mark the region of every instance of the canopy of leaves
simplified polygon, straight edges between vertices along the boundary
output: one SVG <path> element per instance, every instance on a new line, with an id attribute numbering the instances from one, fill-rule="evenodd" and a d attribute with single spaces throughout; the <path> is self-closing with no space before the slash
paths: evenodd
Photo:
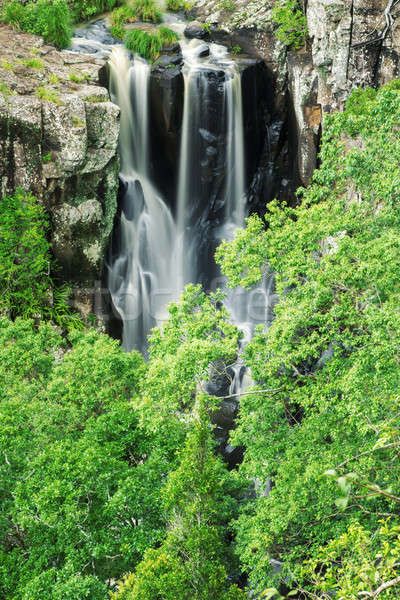
<path id="1" fill-rule="evenodd" d="M 150 360 L 147 365 L 137 352 L 125 353 L 116 341 L 93 330 L 73 332 L 65 342 L 50 324 L 42 323 L 38 329 L 28 320 L 0 321 L 0 596 L 17 600 L 40 600 L 67 597 L 96 599 L 104 597 L 108 585 L 136 566 L 147 548 L 157 546 L 163 539 L 171 510 L 159 500 L 167 477 L 182 461 L 179 450 L 193 427 L 194 394 L 207 375 L 214 359 L 232 361 L 237 351 L 239 332 L 229 322 L 218 296 L 207 297 L 198 287 L 190 286 L 177 304 L 170 306 L 170 319 L 161 330 L 155 330 L 150 342 Z M 226 469 L 214 458 L 203 476 L 202 489 L 218 509 L 208 509 L 215 522 L 214 537 L 223 533 L 235 505 L 224 482 Z M 207 456 L 214 454 L 209 431 L 207 435 Z M 187 460 L 180 474 L 189 475 Z M 186 511 L 190 510 L 188 482 L 185 482 L 189 502 Z M 198 472 L 187 480 L 191 486 Z M 179 487 L 179 494 L 183 499 L 185 492 Z"/>
<path id="2" fill-rule="evenodd" d="M 292 576 L 297 564 L 318 546 L 344 533 L 353 518 L 372 530 L 382 515 L 397 514 L 397 501 L 381 491 L 390 488 L 392 497 L 398 497 L 400 490 L 399 471 L 391 467 L 398 458 L 398 443 L 377 453 L 371 451 L 391 421 L 398 419 L 400 323 L 398 316 L 400 296 L 400 171 L 400 82 L 395 82 L 378 90 L 355 90 L 344 111 L 327 118 L 321 154 L 322 164 L 309 188 L 299 192 L 303 200 L 297 209 L 270 204 L 264 222 L 256 216 L 249 218 L 247 229 L 237 233 L 235 241 L 223 244 L 218 253 L 218 259 L 232 286 L 256 284 L 269 264 L 276 274 L 276 287 L 280 297 L 275 320 L 268 331 L 260 328 L 246 350 L 247 362 L 256 381 L 275 393 L 244 396 L 241 401 L 240 422 L 233 436 L 234 443 L 247 447 L 242 470 L 249 476 L 266 483 L 271 480 L 274 484 L 270 494 L 260 493 L 256 501 L 250 503 L 238 522 L 239 550 L 244 564 L 250 573 L 253 587 L 261 591 L 271 583 L 270 556 L 281 559 Z M 363 482 L 377 482 L 381 493 L 349 493 L 347 481 L 342 482 L 345 494 L 338 498 L 337 483 L 323 472 L 351 460 L 346 470 L 355 471 Z"/>
<path id="3" fill-rule="evenodd" d="M 290 49 L 297 50 L 305 44 L 308 32 L 307 29 L 307 20 L 300 0 L 278 0 L 274 5 L 271 16 L 272 20 L 276 25 L 275 35 L 282 43 Z"/>
<path id="4" fill-rule="evenodd" d="M 227 542 L 226 529 L 227 524 L 237 511 L 237 502 L 234 497 L 235 488 L 240 489 L 234 473 L 229 473 L 219 457 L 215 456 L 209 413 L 211 406 L 207 396 L 200 394 L 197 398 L 192 417 L 191 427 L 179 457 L 179 466 L 169 477 L 163 493 L 163 500 L 166 512 L 169 516 L 169 531 L 160 549 L 147 551 L 143 561 L 139 564 L 135 573 L 122 582 L 119 591 L 113 596 L 113 600 L 176 600 L 212 600 L 216 598 L 223 600 L 243 600 L 247 596 L 235 586 L 230 586 L 227 580 L 227 573 L 232 571 L 232 560 Z"/>

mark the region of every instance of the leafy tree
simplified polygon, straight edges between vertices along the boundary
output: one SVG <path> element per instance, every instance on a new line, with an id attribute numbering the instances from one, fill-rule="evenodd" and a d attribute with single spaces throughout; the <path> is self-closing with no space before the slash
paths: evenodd
<path id="1" fill-rule="evenodd" d="M 58 288 L 54 286 L 50 274 L 50 268 L 55 266 L 50 257 L 50 244 L 47 239 L 48 225 L 48 218 L 43 208 L 33 196 L 18 189 L 14 195 L 0 197 L 0 315 L 14 317 L 19 316 L 39 319 L 48 318 L 62 326 L 81 328 L 83 325 L 78 315 L 72 312 L 67 303 L 69 292 L 67 287 Z"/>
<path id="2" fill-rule="evenodd" d="M 376 431 L 384 431 L 389 416 L 397 415 L 397 397 L 400 381 L 398 348 L 400 341 L 398 310 L 400 295 L 399 271 L 400 267 L 399 173 L 400 145 L 398 130 L 400 119 L 400 83 L 396 81 L 376 92 L 356 90 L 352 95 L 345 111 L 327 118 L 321 154 L 322 164 L 309 188 L 299 192 L 302 202 L 298 208 L 269 204 L 265 223 L 257 216 L 250 217 L 246 230 L 239 232 L 233 242 L 223 244 L 218 253 L 218 259 L 233 285 L 255 285 L 269 264 L 276 275 L 276 285 L 280 298 L 274 322 L 268 331 L 260 327 L 246 351 L 246 359 L 258 384 L 270 392 L 245 395 L 241 400 L 239 428 L 233 433 L 233 443 L 247 447 L 242 472 L 261 481 L 260 492 L 255 502 L 249 502 L 238 522 L 238 549 L 254 589 L 262 591 L 273 583 L 270 561 L 271 556 L 284 561 L 284 572 L 295 575 L 302 560 L 331 539 L 340 539 L 354 519 L 371 532 L 383 515 L 398 514 L 398 502 L 379 493 L 366 494 L 357 484 L 369 481 L 399 497 L 400 479 L 392 466 L 398 455 L 398 446 L 371 453 L 377 441 Z M 358 475 L 348 500 L 342 501 L 335 481 L 323 472 L 343 464 Z M 274 484 L 269 495 L 262 491 L 269 480 Z"/>
<path id="3" fill-rule="evenodd" d="M 2 550 L 0 557 L 0 595 L 5 598 L 43 600 L 44 588 L 50 598 L 77 597 L 87 589 L 88 598 L 98 597 L 108 579 L 119 576 L 142 557 L 144 550 L 163 537 L 163 523 L 159 507 L 158 492 L 168 465 L 161 457 L 146 460 L 154 442 L 138 426 L 138 416 L 131 407 L 132 394 L 137 392 L 144 369 L 143 359 L 136 353 L 125 354 L 116 341 L 92 331 L 72 334 L 72 347 L 66 354 L 62 340 L 52 327 L 43 323 L 37 332 L 32 323 L 18 319 L 13 323 L 3 319 L 0 323 L 1 347 L 0 437 L 1 473 L 0 500 L 0 535 Z"/>
<path id="4" fill-rule="evenodd" d="M 44 305 L 49 304 L 50 273 L 50 245 L 46 238 L 48 226 L 48 221 L 43 208 L 31 194 L 26 194 L 20 189 L 12 196 L 3 196 L 0 200 L 0 310 L 4 314 L 27 316 L 34 316 L 42 313 Z"/>
<path id="5" fill-rule="evenodd" d="M 150 344 L 150 362 L 146 365 L 138 352 L 124 353 L 117 342 L 92 330 L 71 332 L 67 344 L 50 324 L 42 323 L 37 330 L 31 321 L 1 319 L 0 327 L 0 457 L 0 527 L 0 595 L 5 598 L 39 600 L 62 597 L 100 597 L 111 581 L 119 578 L 141 560 L 147 548 L 157 546 L 165 538 L 166 514 L 159 497 L 168 475 L 180 464 L 179 451 L 191 426 L 195 393 L 207 375 L 213 360 L 232 360 L 236 353 L 239 335 L 216 296 L 208 297 L 198 287 L 190 286 L 180 302 L 170 306 L 170 320 L 153 334 Z"/>
<path id="6" fill-rule="evenodd" d="M 400 594 L 400 580 L 398 567 L 400 556 L 400 527 L 389 522 L 383 522 L 377 531 L 372 534 L 356 523 L 352 523 L 346 532 L 337 539 L 329 542 L 326 547 L 321 547 L 316 555 L 307 561 L 302 570 L 302 576 L 308 583 L 305 592 L 311 593 L 313 597 L 319 600 L 330 600 L 333 594 L 339 600 L 357 600 L 361 597 L 366 598 L 392 600 Z"/>
<path id="7" fill-rule="evenodd" d="M 194 409 L 192 426 L 180 455 L 180 465 L 169 477 L 163 496 L 165 509 L 169 516 L 170 525 L 166 539 L 159 549 L 147 551 L 143 560 L 138 566 L 134 575 L 128 576 L 113 597 L 114 600 L 153 600 L 157 598 L 165 600 L 210 600 L 215 598 L 234 600 L 247 597 L 237 587 L 228 585 L 226 568 L 229 564 L 229 548 L 226 543 L 226 524 L 235 513 L 237 504 L 232 494 L 235 484 L 235 476 L 229 473 L 215 454 L 209 416 L 210 402 L 206 396 L 198 395 Z"/>
<path id="8" fill-rule="evenodd" d="M 307 35 L 307 20 L 303 9 L 300 5 L 299 0 L 278 0 L 274 5 L 272 12 L 272 20 L 277 26 L 275 34 L 280 41 L 291 49 L 296 50 L 304 46 Z"/>

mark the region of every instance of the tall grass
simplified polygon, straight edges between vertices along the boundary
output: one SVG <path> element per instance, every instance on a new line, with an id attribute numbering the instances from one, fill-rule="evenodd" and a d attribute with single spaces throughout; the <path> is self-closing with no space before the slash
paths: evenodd
<path id="1" fill-rule="evenodd" d="M 125 44 L 128 49 L 148 60 L 155 60 L 160 54 L 163 48 L 171 45 L 176 42 L 179 38 L 177 34 L 166 27 L 161 27 L 152 34 L 140 29 L 135 29 L 126 33 L 125 40 Z"/>
<path id="2" fill-rule="evenodd" d="M 158 23 L 162 21 L 162 14 L 155 1 L 156 0 L 134 0 L 133 5 L 133 9 L 137 16 L 138 20 L 142 20 L 144 22 L 149 22 Z"/>

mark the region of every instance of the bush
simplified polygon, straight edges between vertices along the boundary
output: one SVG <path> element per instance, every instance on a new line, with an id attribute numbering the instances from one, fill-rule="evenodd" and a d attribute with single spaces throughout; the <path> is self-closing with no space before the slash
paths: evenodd
<path id="1" fill-rule="evenodd" d="M 125 5 L 115 9 L 111 15 L 111 24 L 110 33 L 114 38 L 123 39 L 125 35 L 124 24 L 130 22 L 134 22 L 138 20 L 137 14 L 132 6 Z"/>
<path id="2" fill-rule="evenodd" d="M 90 20 L 95 15 L 110 11 L 117 6 L 121 4 L 121 0 L 71 0 L 69 4 L 73 22 L 78 22 Z"/>
<path id="3" fill-rule="evenodd" d="M 125 38 L 125 46 L 131 51 L 138 54 L 148 60 L 154 60 L 160 55 L 161 51 L 164 47 L 169 46 L 176 42 L 180 38 L 177 34 L 171 30 L 165 27 L 161 27 L 154 33 L 148 33 L 142 29 L 137 29 L 127 32 Z"/>
<path id="4" fill-rule="evenodd" d="M 42 36 L 46 42 L 53 44 L 59 48 L 69 46 L 71 34 L 70 27 L 70 14 L 68 6 L 65 0 L 39 0 L 36 2 L 29 2 L 24 5 L 16 0 L 12 0 L 11 2 L 7 2 L 4 7 L 2 17 L 5 22 L 10 24 L 19 29 L 33 34 Z"/>
<path id="5" fill-rule="evenodd" d="M 274 6 L 272 13 L 272 20 L 278 27 L 276 31 L 276 36 L 280 41 L 291 49 L 295 50 L 301 48 L 305 44 L 307 33 L 307 22 L 305 14 L 299 4 L 298 0 L 279 0 Z"/>
<path id="6" fill-rule="evenodd" d="M 158 23 L 162 21 L 162 14 L 154 0 L 134 0 L 133 9 L 138 19 L 144 22 L 149 22 Z"/>
<path id="7" fill-rule="evenodd" d="M 50 245 L 46 238 L 48 222 L 43 208 L 31 194 L 25 194 L 19 189 L 13 196 L 6 196 L 0 199 L 0 312 L 8 314 L 26 316 L 35 315 L 42 312 L 43 308 L 48 302 L 48 292 L 50 285 L 49 271 L 50 267 Z"/>
<path id="8" fill-rule="evenodd" d="M 167 0 L 166 2 L 166 6 L 167 10 L 174 11 L 188 11 L 192 8 L 193 4 L 190 2 L 183 0 Z"/>

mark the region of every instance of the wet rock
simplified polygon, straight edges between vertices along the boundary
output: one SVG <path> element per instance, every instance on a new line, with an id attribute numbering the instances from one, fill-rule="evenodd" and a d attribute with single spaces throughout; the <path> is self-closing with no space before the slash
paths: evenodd
<path id="1" fill-rule="evenodd" d="M 197 21 L 191 21 L 187 26 L 184 31 L 185 37 L 189 39 L 205 39 L 208 37 L 208 33 L 207 28 L 205 28 L 201 22 Z"/>
<path id="2" fill-rule="evenodd" d="M 184 90 L 184 79 L 181 71 L 182 61 L 181 54 L 162 56 L 154 63 L 150 77 L 150 149 L 154 180 L 156 181 L 159 188 L 171 202 L 176 184 L 177 170 L 176 166 L 179 162 L 181 124 L 183 116 Z"/>

